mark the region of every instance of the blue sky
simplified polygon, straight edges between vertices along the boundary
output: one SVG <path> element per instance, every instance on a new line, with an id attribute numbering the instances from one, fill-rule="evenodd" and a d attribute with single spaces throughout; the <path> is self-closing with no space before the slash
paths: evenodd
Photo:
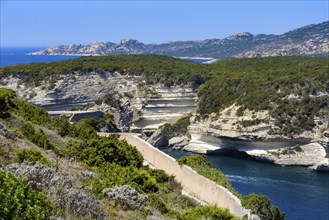
<path id="1" fill-rule="evenodd" d="M 161 43 L 180 40 L 198 40 L 216 38 L 224 38 L 234 33 L 247 31 L 253 34 L 281 34 L 290 30 L 310 24 L 323 22 L 328 20 L 328 0 L 318 1 L 314 0 L 270 1 L 208 1 L 128 1 L 55 1 L 1 0 L 1 31 L 0 46 L 50 46 L 75 43 L 84 44 L 96 41 L 100 42 L 105 41 L 118 42 L 122 39 L 136 39 L 145 43 Z"/>

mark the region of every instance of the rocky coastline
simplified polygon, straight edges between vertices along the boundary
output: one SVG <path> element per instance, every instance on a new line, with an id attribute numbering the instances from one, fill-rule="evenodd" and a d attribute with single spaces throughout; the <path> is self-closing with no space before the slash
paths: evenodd
<path id="1" fill-rule="evenodd" d="M 327 56 L 329 51 L 327 46 L 329 42 L 328 33 L 328 21 L 322 23 L 305 26 L 279 35 L 269 34 L 271 35 L 262 34 L 254 35 L 247 32 L 236 33 L 223 39 L 210 39 L 191 41 L 177 41 L 159 44 L 145 44 L 134 39 L 122 40 L 118 43 L 108 42 L 95 42 L 85 45 L 81 45 L 75 44 L 50 47 L 44 50 L 34 52 L 29 55 L 59 55 L 82 56 L 114 55 L 115 54 L 154 54 L 181 57 L 212 57 L 218 59 L 233 57 L 241 58 L 244 57 L 258 57 L 281 56 L 292 56 L 296 55 L 311 56 Z"/>
<path id="2" fill-rule="evenodd" d="M 218 121 L 224 120 L 216 115 L 212 119 L 197 121 L 193 115 L 190 119 L 190 124 L 187 128 L 187 132 L 174 137 L 167 138 L 163 131 L 163 128 L 158 129 L 152 136 L 145 138 L 148 142 L 157 147 L 170 147 L 176 150 L 183 150 L 198 154 L 236 154 L 246 155 L 252 158 L 261 161 L 283 166 L 304 166 L 317 171 L 329 171 L 329 131 L 320 132 L 326 126 L 315 128 L 317 132 L 305 134 L 291 138 L 280 135 L 268 135 L 267 132 L 272 127 L 268 124 L 258 125 L 244 131 L 240 129 L 238 130 L 233 126 L 234 122 L 225 121 L 226 127 L 220 127 Z M 240 119 L 231 115 L 231 120 L 236 121 Z M 256 130 L 253 133 L 252 129 Z M 208 120 L 212 121 L 211 124 Z"/>
<path id="3" fill-rule="evenodd" d="M 52 86 L 48 81 L 39 86 L 32 87 L 22 84 L 20 76 L 11 76 L 3 79 L 1 87 L 6 87 L 16 90 L 18 94 L 33 104 L 53 106 L 60 104 L 74 106 L 74 104 L 91 103 L 91 106 L 83 105 L 84 110 L 107 112 L 113 114 L 118 128 L 122 131 L 132 131 L 144 133 L 144 138 L 155 147 L 168 146 L 175 149 L 188 151 L 201 154 L 220 154 L 228 151 L 245 153 L 255 159 L 285 166 L 297 165 L 306 166 L 319 171 L 329 171 L 329 133 L 326 129 L 328 121 L 317 119 L 315 128 L 311 131 L 305 132 L 297 136 L 287 137 L 276 133 L 270 134 L 275 127 L 274 121 L 266 111 L 253 112 L 246 110 L 242 116 L 236 116 L 239 106 L 233 105 L 228 107 L 220 112 L 211 114 L 206 118 L 197 120 L 195 111 L 197 98 L 195 88 L 175 86 L 167 88 L 162 85 L 156 85 L 140 88 L 141 77 L 124 75 L 116 72 L 99 73 L 95 72 L 87 73 L 78 72 L 73 74 L 60 76 Z M 167 123 L 172 124 L 188 113 L 193 114 L 187 127 L 187 131 L 168 137 L 164 134 L 162 124 Z M 121 100 L 121 104 L 117 109 L 103 103 L 99 105 L 92 104 L 97 99 L 109 93 L 115 93 L 117 98 Z M 240 121 L 259 119 L 260 123 L 245 127 L 241 126 Z"/>

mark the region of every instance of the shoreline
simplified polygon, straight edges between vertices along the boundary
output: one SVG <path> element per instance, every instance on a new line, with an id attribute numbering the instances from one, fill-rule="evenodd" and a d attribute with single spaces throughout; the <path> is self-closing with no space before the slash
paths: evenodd
<path id="1" fill-rule="evenodd" d="M 42 54 L 37 54 L 37 52 L 33 52 L 31 53 L 27 53 L 23 55 L 36 56 L 76 56 L 80 57 L 85 56 L 104 56 L 117 55 L 115 54 L 62 54 L 58 53 Z M 201 63 L 212 63 L 218 61 L 218 59 L 210 57 L 183 57 L 171 56 L 175 58 L 188 60 L 189 59 L 200 60 L 204 60 L 206 61 Z"/>

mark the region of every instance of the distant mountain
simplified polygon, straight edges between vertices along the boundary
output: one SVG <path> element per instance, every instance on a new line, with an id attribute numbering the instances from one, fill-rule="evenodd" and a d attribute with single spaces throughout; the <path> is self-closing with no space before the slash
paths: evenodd
<path id="1" fill-rule="evenodd" d="M 238 33 L 223 39 L 210 39 L 195 41 L 178 41 L 159 44 L 145 44 L 136 40 L 123 40 L 118 44 L 110 42 L 96 42 L 86 45 L 66 45 L 51 47 L 41 51 L 31 53 L 31 55 L 99 55 L 122 54 L 154 54 L 184 57 L 211 57 L 215 58 L 238 57 L 256 57 L 279 56 L 305 55 L 308 56 L 328 56 L 329 50 L 329 22 L 327 21 L 322 23 L 305 26 L 280 35 L 264 35 L 266 34 L 253 35 L 247 32 Z"/>

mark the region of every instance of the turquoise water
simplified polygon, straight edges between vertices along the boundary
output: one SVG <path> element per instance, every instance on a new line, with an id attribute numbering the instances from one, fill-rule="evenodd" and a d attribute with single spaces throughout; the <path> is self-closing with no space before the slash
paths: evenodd
<path id="1" fill-rule="evenodd" d="M 286 215 L 287 219 L 292 220 L 329 220 L 329 173 L 323 173 L 315 172 L 304 167 L 283 167 L 261 162 L 228 156 L 208 155 L 208 159 L 211 163 L 213 167 L 217 168 L 223 171 L 237 191 L 244 195 L 251 193 L 265 194 L 271 199 L 272 203 L 278 206 Z M 192 155 L 192 153 L 181 151 L 172 151 L 167 148 L 161 148 L 161 150 L 175 158 L 179 158 L 186 155 Z"/>

